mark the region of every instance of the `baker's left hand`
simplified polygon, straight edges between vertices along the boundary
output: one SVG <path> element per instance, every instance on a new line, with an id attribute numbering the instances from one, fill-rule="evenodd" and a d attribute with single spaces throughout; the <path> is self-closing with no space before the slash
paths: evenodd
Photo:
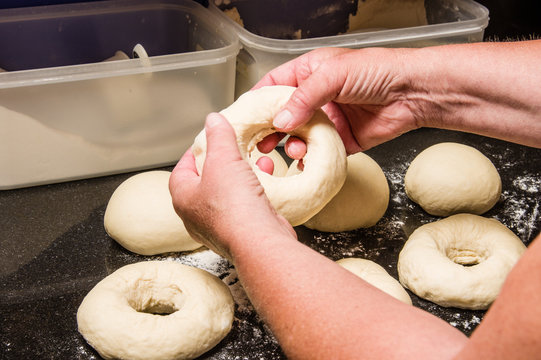
<path id="1" fill-rule="evenodd" d="M 186 152 L 172 172 L 169 185 L 175 209 L 184 222 L 188 231 L 193 238 L 226 258 L 234 261 L 236 250 L 240 251 L 247 246 L 254 246 L 245 239 L 253 239 L 260 242 L 262 238 L 271 240 L 273 235 L 284 234 L 296 241 L 296 234 L 286 219 L 277 214 L 266 196 L 263 188 L 249 164 L 241 157 L 233 128 L 223 116 L 216 113 L 208 114 L 205 126 L 207 141 L 207 154 L 201 176 L 197 171 L 194 156 L 190 149 Z"/>

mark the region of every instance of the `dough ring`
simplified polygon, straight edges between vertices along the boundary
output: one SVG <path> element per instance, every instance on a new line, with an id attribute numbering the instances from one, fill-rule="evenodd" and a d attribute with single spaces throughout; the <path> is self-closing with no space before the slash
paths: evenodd
<path id="1" fill-rule="evenodd" d="M 105 359 L 193 359 L 214 347 L 229 333 L 232 325 L 234 310 L 234 303 L 228 287 L 218 278 L 203 270 L 171 261 L 147 261 L 128 265 L 119 269 L 98 283 L 87 295 L 82 302 L 77 313 L 78 329 L 88 343 Z"/>
<path id="2" fill-rule="evenodd" d="M 344 258 L 335 262 L 337 263 L 346 269 L 375 287 L 403 302 L 410 305 L 412 304 L 411 298 L 398 281 L 390 275 L 387 272 L 382 266 L 370 260 L 358 258 Z"/>
<path id="3" fill-rule="evenodd" d="M 334 126 L 322 110 L 318 110 L 307 124 L 289 133 L 304 140 L 307 146 L 307 152 L 304 158 L 304 171 L 298 175 L 283 177 L 271 176 L 252 164 L 255 173 L 263 187 L 267 196 L 277 212 L 283 216 L 294 226 L 300 225 L 317 213 L 330 201 L 343 185 L 346 177 L 346 153 L 343 143 Z M 247 92 L 241 96 L 232 105 L 220 112 L 230 122 L 236 133 L 240 152 L 243 159 L 248 159 L 258 142 L 268 135 L 277 131 L 272 126 L 273 118 L 289 99 L 295 88 L 287 86 L 270 86 Z M 202 173 L 206 152 L 206 137 L 203 130 L 196 138 L 192 147 L 198 171 Z"/>
<path id="4" fill-rule="evenodd" d="M 402 284 L 419 296 L 445 307 L 455 307 L 474 310 L 487 309 L 496 298 L 507 275 L 526 248 L 520 239 L 505 226 L 496 220 L 470 214 L 458 214 L 447 218 L 421 226 L 412 233 L 399 255 L 398 266 L 399 279 Z"/>
<path id="5" fill-rule="evenodd" d="M 172 199 L 168 185 L 171 172 L 167 171 L 148 171 L 130 177 L 117 187 L 109 200 L 104 217 L 104 225 L 108 234 L 122 246 L 132 252 L 143 255 L 151 255 L 169 252 L 190 251 L 203 246 L 191 238 L 180 218 L 176 213 L 172 204 Z"/>

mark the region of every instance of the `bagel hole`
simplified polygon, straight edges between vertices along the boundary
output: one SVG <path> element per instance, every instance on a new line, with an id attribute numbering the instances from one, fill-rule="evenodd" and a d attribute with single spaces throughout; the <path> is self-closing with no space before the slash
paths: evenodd
<path id="1" fill-rule="evenodd" d="M 297 136 L 292 136 L 288 134 L 286 134 L 286 135 L 279 144 L 276 149 L 282 156 L 286 162 L 289 167 L 292 163 L 296 161 L 296 160 L 289 156 L 286 151 L 286 142 L 291 138 L 293 138 L 302 141 L 306 144 L 305 140 Z M 302 171 L 304 166 L 303 165 L 303 159 L 300 159 L 299 162 L 300 166 L 297 166 L 298 170 Z"/>
<path id="2" fill-rule="evenodd" d="M 179 310 L 182 302 L 182 291 L 177 287 L 173 285 L 162 285 L 153 283 L 148 280 L 141 280 L 134 285 L 128 296 L 128 303 L 135 311 L 154 315 L 165 316 L 172 314 Z"/>
<path id="3" fill-rule="evenodd" d="M 292 136 L 286 133 L 276 132 L 274 134 L 279 134 L 283 136 L 277 145 L 274 150 L 276 150 L 284 160 L 287 166 L 290 167 L 294 162 L 297 163 L 296 172 L 289 172 L 284 176 L 292 176 L 300 173 L 304 170 L 304 166 L 303 159 L 297 162 L 296 160 L 290 157 L 287 153 L 285 149 L 285 145 L 287 140 Z M 249 150 L 248 157 L 252 158 L 254 152 Z M 296 136 L 294 137 L 303 141 L 305 140 L 300 138 Z M 264 171 L 260 166 L 259 168 Z M 276 130 L 273 127 L 272 130 Z M 257 144 L 253 145 L 257 147 Z M 267 154 L 263 154 L 264 157 Z M 273 176 L 277 176 L 274 173 Z"/>
<path id="4" fill-rule="evenodd" d="M 450 260 L 457 264 L 467 267 L 478 265 L 485 258 L 474 250 L 466 249 L 459 249 L 453 248 L 448 251 L 447 255 Z"/>
<path id="5" fill-rule="evenodd" d="M 167 303 L 163 303 L 159 301 L 158 302 L 148 307 L 142 309 L 137 312 L 140 312 L 147 313 L 155 315 L 159 315 L 164 316 L 169 315 L 179 310 L 173 305 L 175 304 Z"/>

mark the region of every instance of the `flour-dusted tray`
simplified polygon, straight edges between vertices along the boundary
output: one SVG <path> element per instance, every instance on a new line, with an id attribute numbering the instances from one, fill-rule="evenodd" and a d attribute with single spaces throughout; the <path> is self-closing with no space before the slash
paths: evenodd
<path id="1" fill-rule="evenodd" d="M 237 304 L 234 324 L 231 333 L 211 351 L 203 355 L 200 359 L 286 359 L 267 327 L 256 314 L 245 295 L 233 269 L 228 262 L 207 250 L 191 253 L 178 253 L 149 257 L 135 255 L 123 249 L 104 232 L 103 219 L 106 204 L 115 188 L 132 173 L 44 186 L 0 192 L 0 317 L 0 358 L 8 360 L 30 358 L 83 359 L 99 359 L 99 355 L 88 345 L 77 331 L 76 311 L 84 296 L 98 281 L 125 264 L 152 259 L 171 259 L 202 268 L 216 274 L 230 287 Z M 528 245 L 541 228 L 541 150 L 469 134 L 431 129 L 421 129 L 367 151 L 385 171 L 391 190 L 390 203 L 386 214 L 375 227 L 341 233 L 322 233 L 300 226 L 296 228 L 300 241 L 333 260 L 353 256 L 368 258 L 384 266 L 393 277 L 397 278 L 396 262 L 400 251 L 409 234 L 420 225 L 439 219 L 425 213 L 405 196 L 403 178 L 409 164 L 418 153 L 430 145 L 444 141 L 455 141 L 476 147 L 493 161 L 502 178 L 503 192 L 499 203 L 484 216 L 496 218 L 505 224 Z M 414 305 L 439 317 L 469 335 L 481 321 L 485 312 L 441 307 L 410 294 Z"/>

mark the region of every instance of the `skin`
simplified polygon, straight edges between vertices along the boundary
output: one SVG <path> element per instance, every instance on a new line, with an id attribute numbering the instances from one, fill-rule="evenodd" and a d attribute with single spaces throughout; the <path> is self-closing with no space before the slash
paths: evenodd
<path id="1" fill-rule="evenodd" d="M 183 156 L 170 177 L 170 187 L 175 208 L 194 238 L 230 260 L 235 266 L 247 294 L 258 312 L 269 325 L 289 358 L 296 359 L 480 359 L 536 358 L 541 352 L 538 336 L 541 327 L 541 240 L 535 240 L 509 275 L 500 295 L 470 338 L 435 316 L 388 296 L 320 254 L 298 242 L 293 228 L 272 208 L 251 168 L 240 156 L 232 128 L 222 116 L 210 113 L 205 126 L 208 145 L 203 175 L 198 175 L 191 150 Z M 521 43 L 473 44 L 417 49 L 322 49 L 306 54 L 270 72 L 255 87 L 277 84 L 294 85 L 298 88 L 275 121 L 276 128 L 288 131 L 306 122 L 314 110 L 322 106 L 335 124 L 349 153 L 364 150 L 421 126 L 460 130 L 491 136 L 530 146 L 541 147 L 541 75 L 537 64 L 541 49 L 541 42 L 532 41 Z M 288 146 L 288 153 L 302 157 L 305 147 L 301 141 L 293 140 Z M 278 135 L 264 140 L 259 148 L 270 149 L 277 143 Z"/>
<path id="2" fill-rule="evenodd" d="M 299 87 L 274 121 L 275 128 L 287 132 L 308 121 L 314 110 L 322 106 L 336 126 L 349 154 L 365 150 L 409 131 L 423 126 L 471 132 L 536 147 L 541 145 L 540 101 L 536 101 L 540 95 L 538 63 L 541 40 L 512 43 L 488 43 L 432 47 L 420 49 L 322 49 L 311 52 L 279 67 L 267 74 L 254 88 L 272 85 L 287 85 Z M 294 158 L 302 158 L 306 148 L 296 140 L 295 148 L 285 149 Z M 258 145 L 262 152 L 267 152 L 275 146 L 278 135 L 274 135 Z M 510 70 L 510 64 L 517 64 Z"/>

